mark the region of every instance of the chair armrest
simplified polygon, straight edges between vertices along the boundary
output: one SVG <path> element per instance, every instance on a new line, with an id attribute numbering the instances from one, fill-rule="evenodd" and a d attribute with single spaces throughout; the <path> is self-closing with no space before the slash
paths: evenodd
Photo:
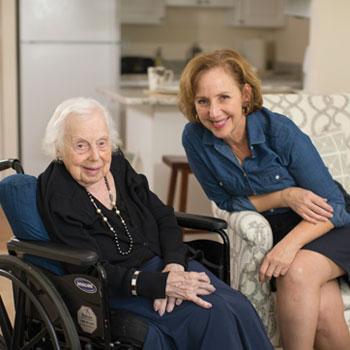
<path id="1" fill-rule="evenodd" d="M 271 249 L 273 241 L 272 232 L 271 228 L 267 220 L 259 213 L 252 211 L 244 211 L 231 213 L 220 209 L 212 201 L 212 208 L 214 216 L 221 218 L 227 221 L 228 225 L 227 233 L 231 243 L 231 254 L 230 258 L 231 276 L 231 286 L 237 289 L 241 292 L 251 301 L 265 325 L 267 331 L 269 335 L 274 334 L 274 329 L 275 325 L 272 326 L 272 331 L 269 321 L 272 313 L 275 308 L 275 302 L 271 295 L 270 283 L 267 281 L 260 284 L 258 277 L 261 264 L 268 251 Z"/>
<path id="2" fill-rule="evenodd" d="M 18 159 L 4 159 L 0 160 L 0 171 L 7 170 L 5 169 L 13 168 L 18 173 L 19 173 L 23 174 L 24 172 L 20 162 Z"/>
<path id="3" fill-rule="evenodd" d="M 219 209 L 213 201 L 212 206 L 213 215 L 218 218 L 224 219 L 228 225 L 228 229 L 234 231 L 235 234 L 238 235 L 251 246 L 260 246 L 267 251 L 271 249 L 273 241 L 272 238 L 272 231 L 270 226 L 267 220 L 260 213 L 252 211 L 230 212 Z"/>
<path id="4" fill-rule="evenodd" d="M 182 212 L 175 212 L 175 215 L 180 226 L 188 228 L 195 229 L 210 231 L 214 232 L 218 230 L 227 229 L 227 222 L 222 219 L 194 214 L 190 214 Z"/>
<path id="5" fill-rule="evenodd" d="M 226 220 L 228 224 L 227 234 L 231 243 L 231 271 L 232 275 L 231 282 L 232 286 L 242 291 L 247 278 L 253 281 L 257 278 L 261 264 L 265 256 L 272 246 L 273 240 L 271 227 L 266 219 L 259 213 L 251 211 L 236 212 L 232 213 L 219 209 L 213 201 L 212 208 L 214 216 Z"/>
<path id="6" fill-rule="evenodd" d="M 226 222 L 222 219 L 206 216 L 181 212 L 174 212 L 178 223 L 181 227 L 190 229 L 201 230 L 204 234 L 208 232 L 213 232 L 217 234 L 221 237 L 223 246 L 224 272 L 224 276 L 223 280 L 228 284 L 230 284 L 230 246 L 230 242 L 227 234 L 224 230 L 228 227 Z"/>
<path id="7" fill-rule="evenodd" d="M 90 266 L 95 264 L 98 262 L 99 258 L 96 252 L 91 251 L 87 250 L 74 248 L 61 244 L 56 243 L 49 241 L 39 241 L 19 240 L 13 237 L 7 244 L 7 246 L 9 253 L 14 252 L 19 253 L 17 252 L 28 254 L 39 257 L 45 258 L 62 262 L 80 266 Z"/>
<path id="8" fill-rule="evenodd" d="M 226 221 L 222 219 L 206 216 L 196 214 L 192 214 L 181 212 L 174 212 L 177 219 L 179 226 L 186 228 L 194 229 L 212 232 L 218 233 L 223 241 L 225 246 L 229 249 L 230 243 L 228 236 L 224 230 L 228 227 Z"/>

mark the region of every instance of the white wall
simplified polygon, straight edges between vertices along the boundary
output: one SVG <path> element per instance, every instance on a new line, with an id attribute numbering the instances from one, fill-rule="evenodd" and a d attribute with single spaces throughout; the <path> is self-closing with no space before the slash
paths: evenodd
<path id="1" fill-rule="evenodd" d="M 15 1 L 11 0 L 0 0 L 0 86 L 1 103 L 0 124 L 1 122 L 0 135 L 1 151 L 0 158 L 18 158 L 18 131 L 17 108 L 16 52 L 16 48 Z"/>
<path id="2" fill-rule="evenodd" d="M 350 24 L 349 20 L 350 8 L 350 0 L 312 0 L 311 9 L 310 34 L 310 43 L 308 67 L 308 76 L 306 80 L 306 90 L 315 93 L 325 93 L 350 92 Z"/>

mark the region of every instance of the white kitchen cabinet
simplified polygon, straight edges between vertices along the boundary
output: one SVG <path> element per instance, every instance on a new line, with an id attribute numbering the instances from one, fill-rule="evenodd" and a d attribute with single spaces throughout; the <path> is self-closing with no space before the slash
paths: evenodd
<path id="1" fill-rule="evenodd" d="M 286 0 L 286 3 L 285 14 L 289 16 L 294 16 L 302 18 L 311 18 L 311 0 Z"/>
<path id="2" fill-rule="evenodd" d="M 285 5 L 285 0 L 234 0 L 234 7 L 231 9 L 225 12 L 225 24 L 238 27 L 282 27 L 285 23 L 285 17 L 284 13 Z"/>
<path id="3" fill-rule="evenodd" d="M 121 0 L 121 24 L 161 24 L 164 22 L 165 14 L 165 0 Z"/>
<path id="4" fill-rule="evenodd" d="M 166 4 L 167 6 L 180 7 L 202 7 L 223 8 L 227 7 L 231 8 L 236 0 L 166 0 Z"/>

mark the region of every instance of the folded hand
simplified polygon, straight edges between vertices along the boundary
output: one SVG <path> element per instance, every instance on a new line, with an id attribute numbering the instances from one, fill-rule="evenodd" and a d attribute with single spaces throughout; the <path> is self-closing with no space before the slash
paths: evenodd
<path id="1" fill-rule="evenodd" d="M 324 222 L 333 217 L 333 208 L 327 203 L 327 199 L 319 196 L 315 194 L 311 191 L 297 187 L 291 187 L 282 191 L 281 194 L 283 202 L 305 220 L 311 223 Z"/>
<path id="2" fill-rule="evenodd" d="M 172 297 L 167 297 L 163 299 L 156 299 L 154 300 L 154 304 L 153 306 L 155 311 L 161 316 L 165 313 L 165 311 L 169 312 L 169 313 L 173 311 L 173 310 L 176 304 L 177 306 L 181 304 L 183 300 L 178 298 Z M 177 271 L 184 271 L 184 266 L 178 264 L 172 263 L 174 264 L 170 264 L 166 265 L 162 272 Z"/>
<path id="3" fill-rule="evenodd" d="M 211 284 L 208 276 L 203 272 L 181 272 L 173 271 L 169 273 L 166 286 L 166 294 L 168 298 L 172 297 L 178 299 L 191 301 L 202 307 L 206 308 L 210 308 L 212 305 L 204 300 L 197 296 L 204 295 L 209 295 L 215 291 L 215 287 Z"/>

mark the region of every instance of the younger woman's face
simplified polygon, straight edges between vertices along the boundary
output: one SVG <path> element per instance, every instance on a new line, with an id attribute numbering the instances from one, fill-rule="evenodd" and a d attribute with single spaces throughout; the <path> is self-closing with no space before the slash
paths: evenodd
<path id="1" fill-rule="evenodd" d="M 208 129 L 217 137 L 222 139 L 233 138 L 244 132 L 246 124 L 246 120 L 242 110 L 243 106 L 248 102 L 251 94 L 251 85 L 245 84 L 242 90 L 232 75 L 228 71 L 221 67 L 216 67 L 201 73 L 197 83 L 197 88 L 195 94 L 195 108 L 200 121 Z"/>

